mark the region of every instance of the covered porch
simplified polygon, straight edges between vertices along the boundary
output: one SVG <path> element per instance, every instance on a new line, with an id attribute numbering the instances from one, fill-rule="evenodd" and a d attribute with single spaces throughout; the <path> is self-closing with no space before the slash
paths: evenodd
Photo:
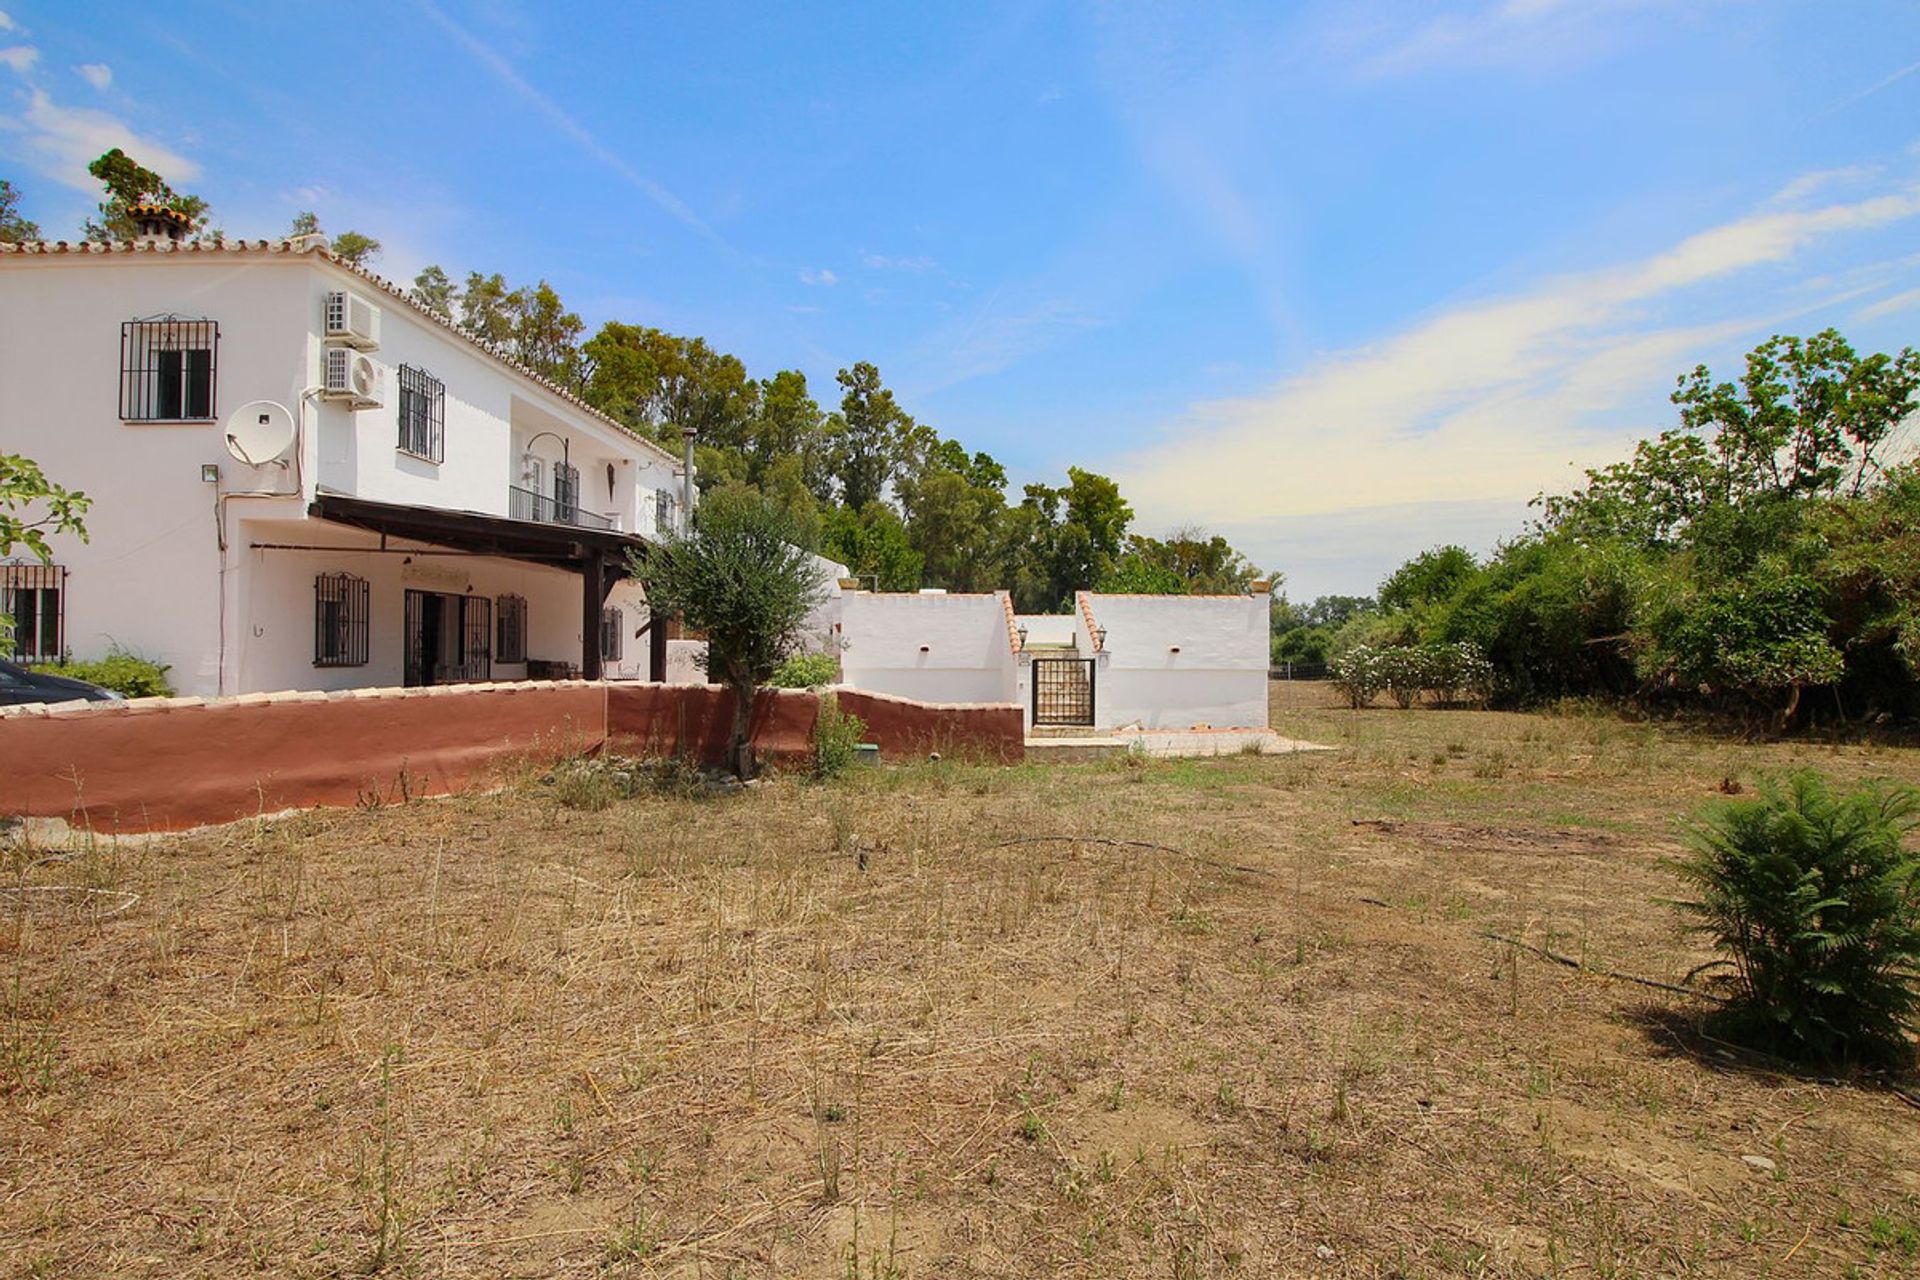
<path id="1" fill-rule="evenodd" d="M 388 542 L 425 543 L 439 550 L 430 554 L 506 559 L 576 574 L 580 580 L 580 675 L 599 680 L 605 672 L 605 649 L 609 639 L 603 625 L 603 611 L 614 585 L 631 576 L 629 552 L 645 559 L 653 545 L 640 535 L 617 530 L 520 520 L 472 512 L 391 503 L 322 492 L 311 502 L 307 513 L 315 519 L 377 535 L 384 550 Z M 639 629 L 648 642 L 648 680 L 665 681 L 667 666 L 667 634 L 664 622 L 650 614 Z"/>

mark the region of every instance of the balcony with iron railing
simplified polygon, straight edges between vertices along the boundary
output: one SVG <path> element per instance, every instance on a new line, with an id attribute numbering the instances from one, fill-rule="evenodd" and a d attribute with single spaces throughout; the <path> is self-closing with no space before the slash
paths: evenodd
<path id="1" fill-rule="evenodd" d="M 574 502 L 565 501 L 519 486 L 509 486 L 509 515 L 511 519 L 616 531 L 620 526 L 618 519 L 614 516 L 585 509 Z"/>

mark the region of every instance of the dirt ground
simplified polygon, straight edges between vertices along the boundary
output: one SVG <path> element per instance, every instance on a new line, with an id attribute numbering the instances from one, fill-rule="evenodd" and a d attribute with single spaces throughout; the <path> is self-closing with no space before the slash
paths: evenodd
<path id="1" fill-rule="evenodd" d="M 1275 686 L 1275 728 L 1338 750 L 1294 756 L 993 768 L 950 761 L 886 768 L 826 786 L 781 779 L 729 797 L 653 794 L 596 808 L 531 774 L 492 794 L 302 815 L 171 838 L 13 842 L 0 902 L 0 1274 L 73 1276 L 618 1275 L 694 1277 L 1883 1276 L 1920 1271 L 1920 1110 L 1885 1083 L 1798 1077 L 1700 1036 L 1697 1000 L 1593 971 L 1675 981 L 1702 958 L 1663 906 L 1680 819 L 1767 771 L 1799 764 L 1920 783 L 1920 753 L 1865 745 L 1749 745 L 1601 716 L 1339 709 L 1320 685 Z M 1568 969 L 1487 933 L 1583 960 Z"/>

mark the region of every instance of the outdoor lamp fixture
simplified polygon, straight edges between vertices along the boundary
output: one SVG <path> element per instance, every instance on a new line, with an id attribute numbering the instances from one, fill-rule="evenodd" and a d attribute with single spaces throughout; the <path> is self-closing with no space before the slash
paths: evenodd
<path id="1" fill-rule="evenodd" d="M 218 484 L 220 477 L 220 470 L 218 464 L 212 463 L 205 463 L 200 467 L 200 478 L 203 483 Z"/>
<path id="2" fill-rule="evenodd" d="M 1027 646 L 1029 631 L 1027 626 L 1022 625 L 1017 627 L 1017 634 L 1020 648 L 1024 650 Z"/>
<path id="3" fill-rule="evenodd" d="M 1096 650 L 1103 650 L 1107 631 L 1105 628 L 1097 627 L 1093 629 L 1092 636 Z"/>
<path id="4" fill-rule="evenodd" d="M 563 466 L 570 465 L 570 441 L 557 433 L 546 429 L 529 438 L 526 442 L 524 456 L 532 457 L 532 445 L 542 438 L 551 437 L 557 440 L 562 444 L 563 454 Z"/>

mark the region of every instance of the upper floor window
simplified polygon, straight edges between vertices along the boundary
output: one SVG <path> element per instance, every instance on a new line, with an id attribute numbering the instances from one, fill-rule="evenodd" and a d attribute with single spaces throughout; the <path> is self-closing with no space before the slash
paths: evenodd
<path id="1" fill-rule="evenodd" d="M 674 496 L 666 490 L 659 490 L 655 496 L 655 532 L 664 535 L 673 533 L 675 529 L 676 503 Z"/>
<path id="2" fill-rule="evenodd" d="M 443 461 L 443 438 L 445 391 L 444 384 L 425 371 L 408 365 L 401 365 L 398 370 L 398 449 L 436 463 Z"/>
<path id="3" fill-rule="evenodd" d="M 370 594 L 368 580 L 346 573 L 318 575 L 315 580 L 316 600 L 314 666 L 365 666 L 369 660 L 369 632 Z"/>
<path id="4" fill-rule="evenodd" d="M 64 585 L 67 571 L 55 565 L 19 563 L 0 565 L 0 614 L 11 619 L 11 635 L 0 635 L 0 650 L 23 662 L 51 662 L 63 659 Z"/>
<path id="5" fill-rule="evenodd" d="M 497 638 L 495 659 L 503 663 L 518 663 L 526 661 L 527 645 L 527 601 L 516 593 L 499 596 L 496 602 Z"/>
<path id="6" fill-rule="evenodd" d="M 121 340 L 120 417 L 131 422 L 208 421 L 216 417 L 216 392 L 218 323 L 207 319 L 191 320 L 171 316 L 123 322 Z"/>

